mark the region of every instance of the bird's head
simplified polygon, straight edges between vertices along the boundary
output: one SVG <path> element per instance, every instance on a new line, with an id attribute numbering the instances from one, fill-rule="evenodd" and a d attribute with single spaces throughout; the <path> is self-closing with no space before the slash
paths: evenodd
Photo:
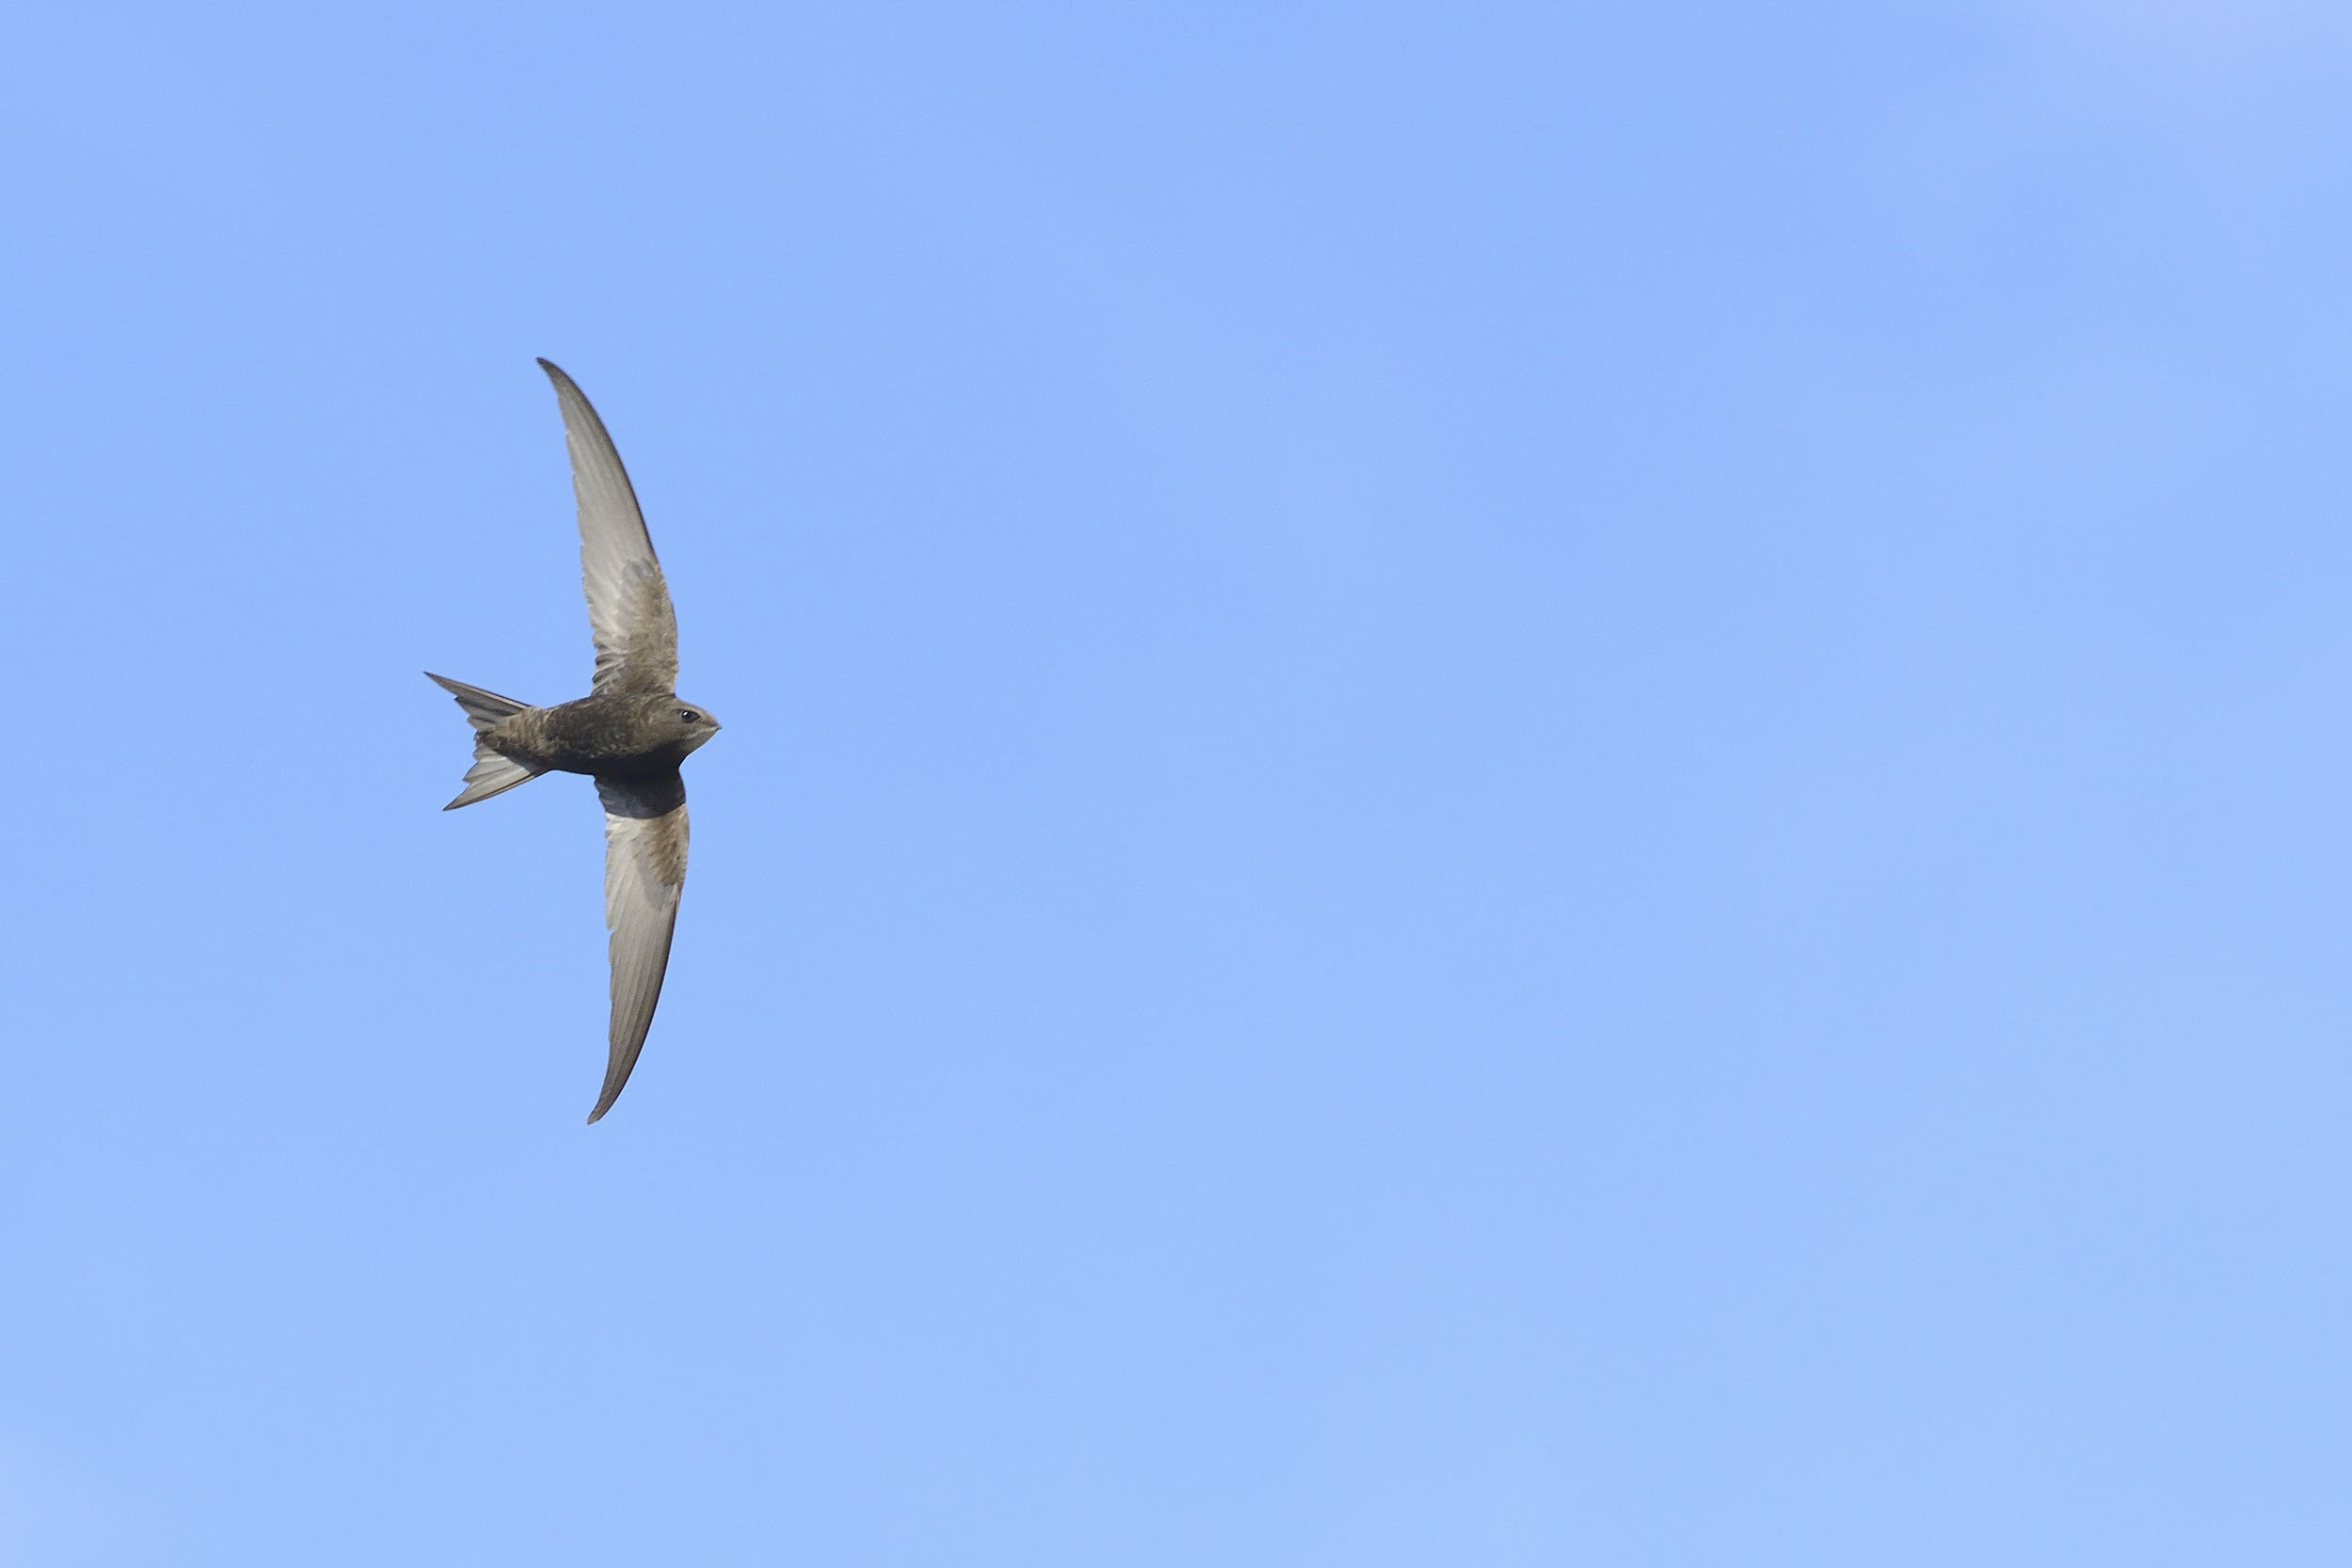
<path id="1" fill-rule="evenodd" d="M 657 721 L 682 757 L 710 739 L 722 727 L 708 710 L 690 702 L 670 697 L 657 711 Z"/>

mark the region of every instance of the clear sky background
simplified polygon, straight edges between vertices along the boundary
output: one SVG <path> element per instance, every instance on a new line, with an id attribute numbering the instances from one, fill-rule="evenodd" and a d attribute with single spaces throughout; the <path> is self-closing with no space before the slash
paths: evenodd
<path id="1" fill-rule="evenodd" d="M 453 5 L 380 8 L 46 6 L 13 16 L 0 108 L 10 815 L 0 1153 L 0 1565 L 748 1565 L 1132 1568 L 2341 1564 L 2352 1557 L 2352 22 L 2332 4 L 1994 0 L 1927 5 Z M 629 1093 L 593 1129 L 606 1006 L 599 816 L 585 782 L 559 777 L 448 816 L 469 743 L 427 668 L 540 702 L 581 694 L 591 663 L 560 424 L 536 354 L 578 375 L 632 466 L 681 613 L 686 693 L 727 724 L 690 767 L 695 852 L 666 1000 Z"/>

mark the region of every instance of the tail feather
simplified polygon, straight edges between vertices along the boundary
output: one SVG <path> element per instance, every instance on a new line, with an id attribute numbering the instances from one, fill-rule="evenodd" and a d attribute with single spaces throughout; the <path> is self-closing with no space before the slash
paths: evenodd
<path id="1" fill-rule="evenodd" d="M 488 730 L 503 720 L 532 705 L 427 672 L 428 678 L 444 688 L 454 697 L 471 725 L 477 732 Z"/>
<path id="2" fill-rule="evenodd" d="M 532 705 L 427 672 L 428 676 L 453 694 L 475 733 L 474 761 L 465 776 L 465 788 L 442 809 L 452 810 L 482 800 L 532 780 L 543 771 L 516 761 L 492 748 L 485 736 L 503 720 Z"/>

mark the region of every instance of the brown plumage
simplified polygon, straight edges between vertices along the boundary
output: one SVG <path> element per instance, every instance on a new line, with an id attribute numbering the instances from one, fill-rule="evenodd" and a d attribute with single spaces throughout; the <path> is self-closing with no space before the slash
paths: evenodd
<path id="1" fill-rule="evenodd" d="M 707 709 L 675 697 L 676 628 L 668 591 L 626 470 L 597 414 L 570 378 L 551 362 L 538 360 L 556 389 L 566 435 L 578 505 L 585 590 L 596 655 L 590 696 L 541 708 L 427 673 L 454 696 L 475 732 L 475 758 L 460 793 L 444 810 L 469 805 L 556 770 L 592 775 L 606 814 L 607 859 L 606 898 L 612 975 L 608 1069 L 590 1123 L 608 1112 L 630 1075 L 651 1022 L 666 968 L 686 867 L 689 826 L 679 764 L 721 728 Z"/>

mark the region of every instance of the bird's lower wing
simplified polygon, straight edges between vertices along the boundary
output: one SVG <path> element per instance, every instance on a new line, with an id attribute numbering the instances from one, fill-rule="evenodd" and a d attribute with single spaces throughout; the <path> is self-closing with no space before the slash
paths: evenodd
<path id="1" fill-rule="evenodd" d="M 665 974 L 687 863 L 688 821 L 682 780 L 675 772 L 654 780 L 597 778 L 596 784 L 606 814 L 607 851 L 606 901 L 610 932 L 611 1013 L 608 1070 L 590 1122 L 597 1121 L 613 1104 L 630 1076 L 652 1021 Z"/>

